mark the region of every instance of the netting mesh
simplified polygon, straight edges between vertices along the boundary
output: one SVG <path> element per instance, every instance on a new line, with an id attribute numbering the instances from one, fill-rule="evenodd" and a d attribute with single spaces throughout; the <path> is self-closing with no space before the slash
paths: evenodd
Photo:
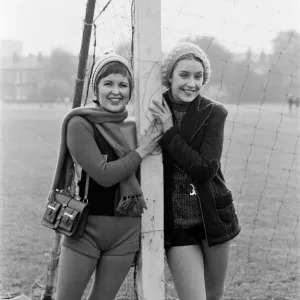
<path id="1" fill-rule="evenodd" d="M 212 76 L 210 82 L 204 90 L 204 94 L 223 103 L 229 112 L 226 124 L 222 163 L 222 167 L 228 186 L 232 191 L 237 212 L 242 228 L 241 234 L 232 242 L 229 266 L 226 284 L 226 299 L 296 299 L 300 292 L 298 279 L 299 275 L 299 169 L 299 89 L 300 35 L 297 31 L 296 2 L 290 1 L 290 10 L 283 9 L 280 2 L 242 1 L 229 0 L 223 1 L 172 1 L 162 0 L 162 49 L 165 53 L 180 41 L 189 40 L 201 46 L 210 59 L 212 67 Z M 113 49 L 128 59 L 132 58 L 132 30 L 131 1 L 127 0 L 112 1 L 104 12 L 96 21 L 96 56 L 109 49 Z M 134 271 L 132 267 L 116 299 L 135 299 L 134 284 Z M 166 285 L 165 299 L 177 299 L 170 273 L 166 263 L 165 274 L 161 276 Z M 96 17 L 104 5 L 103 1 L 98 1 L 95 15 Z M 134 107 L 130 112 L 134 116 Z"/>

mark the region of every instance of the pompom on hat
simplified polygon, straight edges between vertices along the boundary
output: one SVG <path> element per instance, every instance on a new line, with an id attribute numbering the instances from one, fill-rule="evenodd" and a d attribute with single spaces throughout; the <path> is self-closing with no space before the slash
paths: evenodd
<path id="1" fill-rule="evenodd" d="M 201 60 L 204 71 L 203 78 L 203 86 L 207 84 L 209 80 L 211 72 L 210 63 L 204 51 L 198 46 L 192 43 L 188 42 L 184 42 L 179 44 L 172 49 L 163 60 L 161 66 L 161 73 L 162 85 L 170 89 L 170 76 L 176 62 L 183 56 L 187 54 L 192 54 Z"/>
<path id="2" fill-rule="evenodd" d="M 99 74 L 102 68 L 106 65 L 111 62 L 119 62 L 124 65 L 127 69 L 131 77 L 131 91 L 132 93 L 134 82 L 133 71 L 129 63 L 126 59 L 112 51 L 108 52 L 107 52 L 95 62 L 92 72 L 91 79 L 91 88 L 94 96 L 96 100 L 97 98 L 97 82 Z"/>

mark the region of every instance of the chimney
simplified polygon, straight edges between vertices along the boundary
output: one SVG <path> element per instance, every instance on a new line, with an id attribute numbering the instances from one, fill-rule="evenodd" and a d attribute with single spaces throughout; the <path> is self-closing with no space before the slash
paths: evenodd
<path id="1" fill-rule="evenodd" d="M 20 57 L 15 51 L 12 56 L 13 63 L 18 63 L 20 61 Z"/>
<path id="2" fill-rule="evenodd" d="M 40 64 L 43 60 L 43 56 L 41 52 L 39 52 L 38 55 L 38 61 Z"/>

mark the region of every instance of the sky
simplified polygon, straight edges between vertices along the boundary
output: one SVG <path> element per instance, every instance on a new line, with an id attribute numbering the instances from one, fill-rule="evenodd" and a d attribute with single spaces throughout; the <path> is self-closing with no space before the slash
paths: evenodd
<path id="1" fill-rule="evenodd" d="M 267 52 L 272 52 L 272 40 L 278 32 L 292 29 L 300 32 L 300 0 L 212 0 L 208 1 L 200 0 L 161 0 L 162 51 L 167 51 L 181 39 L 188 36 L 193 37 L 197 35 L 214 37 L 233 52 L 247 51 L 248 47 L 255 51 L 263 50 Z M 78 55 L 80 49 L 84 17 L 87 0 L 0 0 L 0 39 L 19 40 L 23 42 L 23 55 L 42 53 L 48 55 L 52 49 L 58 47 L 66 49 Z M 101 53 L 102 49 L 114 48 L 120 42 L 126 41 L 130 36 L 131 21 L 130 16 L 130 0 L 113 0 L 107 10 L 96 20 L 97 30 L 97 53 Z M 107 0 L 97 0 L 96 4 L 95 19 L 107 1 Z"/>

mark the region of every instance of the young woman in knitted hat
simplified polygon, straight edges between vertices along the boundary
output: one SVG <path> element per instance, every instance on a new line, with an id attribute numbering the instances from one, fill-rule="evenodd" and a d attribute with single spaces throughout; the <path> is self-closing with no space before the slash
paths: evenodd
<path id="1" fill-rule="evenodd" d="M 224 128 L 227 111 L 222 104 L 203 96 L 201 92 L 204 85 L 208 82 L 210 75 L 210 65 L 206 54 L 197 45 L 190 43 L 181 43 L 168 53 L 161 65 L 163 85 L 168 89 L 163 95 L 162 105 L 156 101 L 150 109 L 155 117 L 162 122 L 163 136 L 159 142 L 163 150 L 164 176 L 165 222 L 165 245 L 168 262 L 171 270 L 176 289 L 181 300 L 198 300 L 223 299 L 224 287 L 229 255 L 230 240 L 239 234 L 240 230 L 231 194 L 225 183 L 220 164 L 223 144 Z"/>
<path id="2" fill-rule="evenodd" d="M 86 179 L 89 178 L 88 198 L 90 209 L 90 214 L 83 235 L 78 238 L 63 237 L 60 258 L 56 300 L 73 300 L 80 299 L 92 275 L 95 271 L 94 281 L 88 300 L 105 299 L 114 299 L 133 262 L 139 247 L 140 227 L 141 215 L 146 206 L 140 186 L 136 176 L 137 169 L 144 158 L 157 148 L 161 133 L 155 131 L 155 123 L 151 124 L 146 134 L 142 136 L 137 147 L 135 122 L 125 120 L 128 115 L 126 108 L 133 89 L 133 76 L 131 67 L 125 59 L 111 52 L 98 60 L 93 69 L 91 84 L 94 93 L 96 106 L 92 107 L 77 108 L 73 109 L 66 115 L 62 124 L 60 149 L 57 166 L 52 186 L 52 191 L 57 188 L 80 199 L 84 196 Z"/>

